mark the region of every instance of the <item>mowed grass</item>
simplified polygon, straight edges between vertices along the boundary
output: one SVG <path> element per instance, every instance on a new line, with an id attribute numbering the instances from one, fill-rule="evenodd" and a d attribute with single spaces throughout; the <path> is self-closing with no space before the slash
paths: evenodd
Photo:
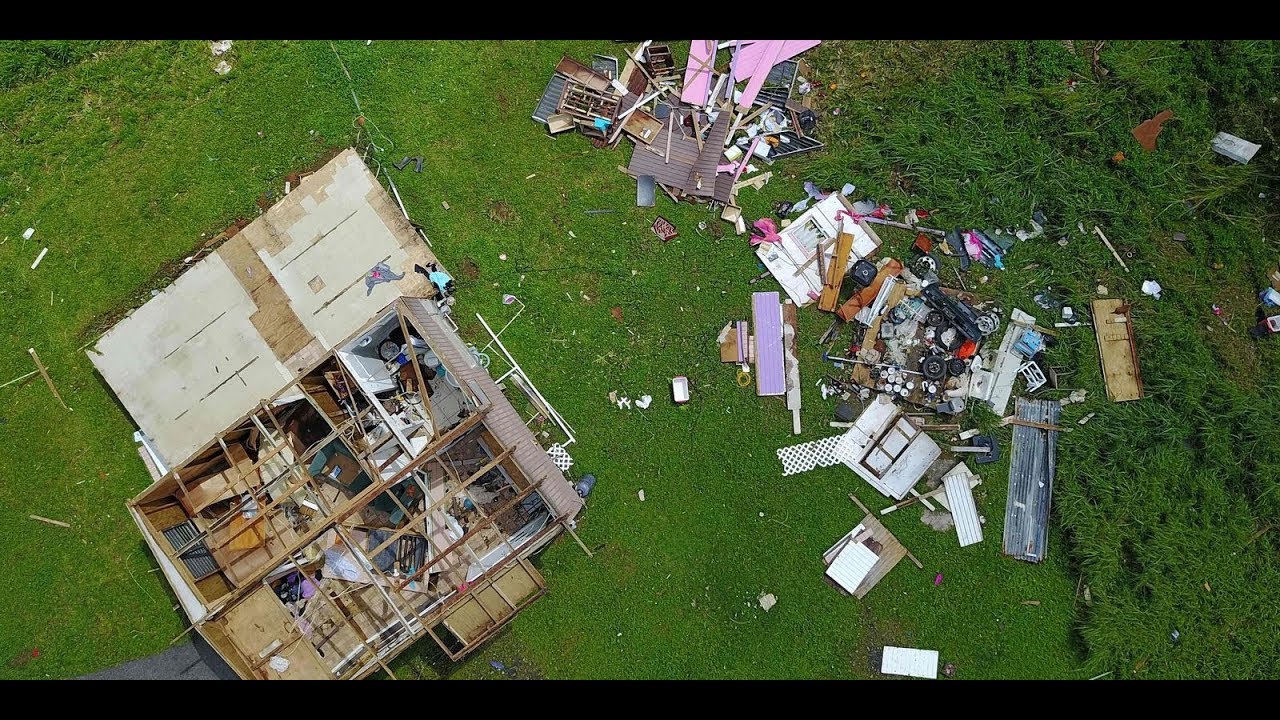
<path id="1" fill-rule="evenodd" d="M 577 134 L 551 138 L 528 117 L 559 55 L 624 54 L 610 42 L 336 43 L 384 163 L 423 154 L 424 173 L 391 171 L 408 209 L 460 281 L 458 314 L 468 340 L 487 342 L 474 311 L 499 328 L 514 312 L 500 297 L 512 292 L 528 305 L 502 338 L 543 392 L 578 430 L 574 469 L 600 478 L 578 530 L 596 557 L 560 540 L 538 559 L 552 590 L 472 659 L 453 667 L 426 641 L 392 663 L 401 677 L 495 677 L 494 659 L 529 677 L 868 677 L 873 653 L 886 643 L 935 648 L 966 677 L 1264 676 L 1275 667 L 1280 616 L 1266 589 L 1277 573 L 1273 535 L 1250 536 L 1276 518 L 1277 423 L 1266 399 L 1275 396 L 1277 349 L 1242 337 L 1252 320 L 1251 294 L 1274 262 L 1274 163 L 1265 150 L 1249 167 L 1228 166 L 1207 150 L 1218 126 L 1267 145 L 1276 125 L 1272 44 L 1109 43 L 1101 55 L 1111 74 L 1095 84 L 1087 62 L 1054 43 L 828 43 L 812 53 L 826 152 L 775 165 L 773 183 L 739 197 L 750 219 L 766 214 L 773 199 L 798 200 L 806 177 L 907 207 L 936 208 L 935 225 L 1018 225 L 1038 206 L 1050 216 L 1049 237 L 1018 244 L 1005 271 L 971 272 L 965 282 L 1006 305 L 1036 312 L 1030 296 L 1050 284 L 1083 310 L 1099 282 L 1132 301 L 1149 399 L 1119 406 L 1105 402 L 1091 330 L 1066 330 L 1051 357 L 1091 398 L 1063 413 L 1066 422 L 1096 411 L 1094 421 L 1062 437 L 1049 561 L 1034 567 L 998 555 L 1008 462 L 985 466 L 978 494 L 988 539 L 968 549 L 922 525 L 914 508 L 885 519 L 926 568 L 902 562 L 863 602 L 840 596 L 823 583 L 820 553 L 860 519 L 848 492 L 879 508 L 886 501 L 846 470 L 828 469 L 782 479 L 775 448 L 827 435 L 832 402 L 819 399 L 821 313 L 800 313 L 805 434 L 795 439 L 783 403 L 735 386 L 733 367 L 719 364 L 713 338 L 725 321 L 747 317 L 757 266 L 745 242 L 700 206 L 634 208 L 634 182 L 616 170 L 630 150 L 598 151 Z M 237 42 L 224 79 L 204 43 L 104 44 L 18 62 L 25 48 L 6 44 L 0 59 L 44 72 L 0 92 L 0 295 L 4 301 L 0 382 L 31 370 L 25 348 L 36 346 L 74 411 L 64 412 L 39 381 L 0 389 L 0 561 L 0 661 L 39 646 L 39 659 L 0 666 L 0 677 L 69 677 L 163 649 L 185 625 L 122 503 L 149 482 L 130 441 L 131 422 L 80 351 L 103 317 L 142 301 L 165 280 L 155 275 L 282 186 L 285 174 L 354 139 L 356 107 L 330 43 Z M 1155 154 L 1143 154 L 1127 131 L 1165 106 L 1175 111 Z M 1077 220 L 1102 225 L 1134 270 L 1126 276 L 1098 242 L 1073 231 Z M 669 403 L 669 377 L 689 376 L 694 400 L 682 408 Z M 646 412 L 610 406 L 609 391 L 656 398 Z M 664 245 L 647 228 L 660 213 L 682 233 Z M 1148 275 L 1167 288 L 1158 304 L 1137 291 Z M 892 252 L 905 254 L 911 235 L 884 232 Z M 31 522 L 29 513 L 70 521 L 70 530 Z M 754 606 L 762 591 L 779 597 L 769 614 Z M 1221 303 L 1234 332 L 1207 312 Z M 490 217 L 497 202 L 514 212 L 500 223 Z M 44 245 L 51 249 L 37 271 L 27 269 Z M 1117 168 L 1106 161 L 1118 149 L 1130 157 Z M 458 272 L 467 260 L 479 268 L 474 280 Z"/>

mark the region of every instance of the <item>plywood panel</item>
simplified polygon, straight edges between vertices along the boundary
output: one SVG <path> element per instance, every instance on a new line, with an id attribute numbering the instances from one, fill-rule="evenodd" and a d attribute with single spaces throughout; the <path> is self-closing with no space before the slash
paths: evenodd
<path id="1" fill-rule="evenodd" d="M 886 646 L 883 651 L 881 673 L 932 679 L 936 679 L 939 654 L 937 650 L 924 650 L 891 646 Z"/>
<path id="2" fill-rule="evenodd" d="M 283 649 L 275 652 L 289 660 L 289 668 L 283 673 L 277 673 L 264 666 L 262 672 L 274 679 L 325 679 L 332 677 L 319 662 L 303 639 L 287 648 L 283 647 L 297 637 L 298 631 L 285 610 L 267 587 L 262 586 L 247 596 L 215 622 L 221 625 L 228 639 L 238 651 L 255 664 L 261 657 L 263 650 L 278 640 Z"/>
<path id="3" fill-rule="evenodd" d="M 1108 398 L 1115 402 L 1135 400 L 1143 397 L 1142 384 L 1127 302 L 1116 299 L 1100 299 L 1092 301 L 1093 321 Z"/>

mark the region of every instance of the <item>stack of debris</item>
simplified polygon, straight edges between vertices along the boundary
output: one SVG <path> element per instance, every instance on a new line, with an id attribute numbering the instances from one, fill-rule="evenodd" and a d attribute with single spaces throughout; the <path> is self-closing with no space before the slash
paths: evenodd
<path id="1" fill-rule="evenodd" d="M 646 41 L 628 55 L 620 73 L 617 58 L 595 55 L 591 67 L 565 55 L 560 61 L 532 117 L 547 126 L 552 135 L 574 129 L 592 138 L 596 146 L 616 145 L 625 133 L 636 145 L 626 172 L 638 181 L 638 206 L 652 206 L 655 185 L 675 201 L 711 202 L 724 208 L 722 218 L 735 224 L 739 234 L 746 234 L 746 226 L 736 202 L 737 191 L 749 185 L 759 188 L 771 178 L 771 172 L 760 173 L 755 161 L 770 165 L 776 160 L 823 147 L 812 135 L 818 117 L 809 107 L 807 69 L 795 57 L 820 43 L 816 40 L 711 41 L 693 40 L 683 75 L 676 67 L 670 47 Z"/>

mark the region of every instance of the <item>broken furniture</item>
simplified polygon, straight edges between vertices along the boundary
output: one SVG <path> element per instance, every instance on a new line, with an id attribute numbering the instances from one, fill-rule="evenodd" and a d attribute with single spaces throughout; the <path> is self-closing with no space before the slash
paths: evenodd
<path id="1" fill-rule="evenodd" d="M 654 82 L 658 84 L 674 82 L 679 79 L 673 55 L 669 47 L 665 45 L 650 45 L 645 51 L 645 63 Z"/>
<path id="2" fill-rule="evenodd" d="M 1043 429 L 1032 425 L 1014 424 L 1002 550 L 1005 555 L 1031 562 L 1041 562 L 1046 555 L 1049 517 L 1053 481 L 1055 472 L 1057 431 Z M 1015 405 L 1017 418 L 1030 423 L 1057 426 L 1062 406 L 1056 401 L 1018 398 Z"/>
<path id="3" fill-rule="evenodd" d="M 1100 299 L 1092 301 L 1093 321 L 1108 398 L 1114 403 L 1139 399 L 1143 396 L 1143 390 L 1137 351 L 1132 329 L 1130 306 L 1126 302 L 1116 299 Z"/>
<path id="4" fill-rule="evenodd" d="M 933 439 L 912 423 L 892 401 L 888 395 L 880 394 L 873 400 L 836 445 L 832 452 L 834 456 L 883 494 L 896 500 L 901 500 L 910 492 L 928 469 L 941 455 L 941 449 Z"/>
<path id="5" fill-rule="evenodd" d="M 735 197 L 746 186 L 759 188 L 771 176 L 768 172 L 741 179 L 754 171 L 753 159 L 766 163 L 824 147 L 813 135 L 818 115 L 808 109 L 807 95 L 799 102 L 793 95 L 800 64 L 791 58 L 820 43 L 816 40 L 736 41 L 692 40 L 686 67 L 678 70 L 671 47 L 646 41 L 629 53 L 620 72 L 615 59 L 596 55 L 589 66 L 567 56 L 561 58 L 531 117 L 555 134 L 575 128 L 592 139 L 596 148 L 616 144 L 624 132 L 635 141 L 631 159 L 624 172 L 635 177 L 650 175 L 673 201 L 709 202 L 724 208 L 721 216 L 741 234 L 748 232 Z M 717 72 L 718 52 L 731 44 L 731 55 Z M 810 86 L 803 82 L 799 93 L 807 93 Z"/>
<path id="6" fill-rule="evenodd" d="M 762 243 L 757 247 L 756 255 L 783 287 L 787 294 L 797 306 L 804 307 L 819 298 L 827 280 L 818 272 L 819 245 L 831 244 L 830 252 L 834 253 L 841 228 L 841 213 L 852 213 L 852 205 L 841 193 L 832 193 L 778 232 L 779 241 L 775 243 Z M 881 246 L 880 237 L 863 221 L 852 223 L 844 220 L 844 229 L 853 239 L 844 266 L 837 268 L 842 278 L 859 259 L 873 256 Z M 830 264 L 837 265 L 833 258 Z"/>
<path id="7" fill-rule="evenodd" d="M 1015 382 L 1025 362 L 1032 359 L 1018 351 L 1017 346 L 1027 331 L 1035 332 L 1036 318 L 1016 308 L 1012 311 L 1005 333 L 990 370 L 979 369 L 972 372 L 969 387 L 969 396 L 974 399 L 986 401 L 997 414 L 1003 416 Z"/>

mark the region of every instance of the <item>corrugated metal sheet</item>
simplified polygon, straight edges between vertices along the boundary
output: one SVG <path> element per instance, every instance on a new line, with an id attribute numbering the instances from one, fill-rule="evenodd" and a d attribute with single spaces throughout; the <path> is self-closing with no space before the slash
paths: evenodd
<path id="1" fill-rule="evenodd" d="M 1031 562 L 1042 562 L 1047 551 L 1047 533 L 1053 478 L 1055 472 L 1057 432 L 1032 427 L 1015 425 L 1013 431 L 1008 493 L 1003 540 L 1003 553 L 1012 557 Z M 1018 399 L 1016 401 L 1016 416 L 1020 419 L 1056 425 L 1059 419 L 1061 406 L 1058 401 Z"/>
<path id="2" fill-rule="evenodd" d="M 966 473 L 957 473 L 944 478 L 947 499 L 954 522 L 960 546 L 963 547 L 981 542 L 983 538 L 982 526 L 979 520 L 976 506 Z"/>
<path id="3" fill-rule="evenodd" d="M 534 120 L 545 124 L 550 115 L 555 114 L 557 105 L 561 94 L 567 82 L 567 78 L 557 73 L 550 79 L 538 104 L 532 116 Z"/>
<path id="4" fill-rule="evenodd" d="M 849 593 L 853 593 L 867 576 L 880 558 L 862 543 L 849 543 L 836 557 L 826 571 L 826 575 L 836 582 Z"/>
<path id="5" fill-rule="evenodd" d="M 781 322 L 781 309 L 779 292 L 753 292 L 753 320 L 756 342 L 757 395 L 764 396 L 784 395 L 785 391 L 785 380 Z"/>
<path id="6" fill-rule="evenodd" d="M 782 133 L 779 138 L 787 141 L 775 147 L 770 153 L 769 159 L 775 160 L 804 153 L 823 148 L 824 144 L 811 136 L 803 136 L 793 133 Z"/>
<path id="7" fill-rule="evenodd" d="M 936 679 L 939 654 L 937 650 L 924 650 L 891 646 L 885 646 L 883 651 L 881 669 L 881 673 L 932 679 Z"/>

